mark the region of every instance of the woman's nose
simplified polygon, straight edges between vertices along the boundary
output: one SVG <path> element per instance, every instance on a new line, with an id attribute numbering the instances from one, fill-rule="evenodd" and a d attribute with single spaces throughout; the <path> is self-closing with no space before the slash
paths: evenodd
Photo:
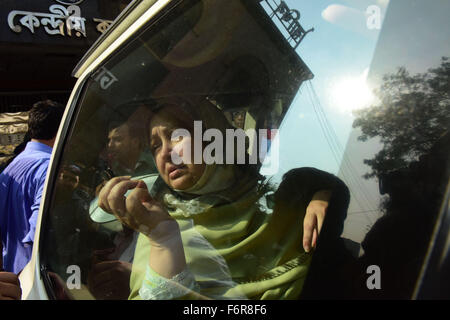
<path id="1" fill-rule="evenodd" d="M 183 158 L 183 149 L 181 145 L 181 144 L 176 141 L 168 141 L 164 143 L 163 142 L 162 154 L 164 161 L 169 161 L 174 164 L 177 165 L 184 163 Z"/>
<path id="2" fill-rule="evenodd" d="M 162 155 L 164 160 L 166 161 L 170 161 L 175 164 L 173 160 L 177 158 L 177 152 L 175 148 L 176 144 L 169 140 L 166 141 L 162 143 Z"/>
<path id="3" fill-rule="evenodd" d="M 179 165 L 187 162 L 183 158 L 184 153 L 183 150 L 183 143 L 176 142 L 172 141 L 172 145 L 171 158 L 172 163 L 176 165 Z"/>

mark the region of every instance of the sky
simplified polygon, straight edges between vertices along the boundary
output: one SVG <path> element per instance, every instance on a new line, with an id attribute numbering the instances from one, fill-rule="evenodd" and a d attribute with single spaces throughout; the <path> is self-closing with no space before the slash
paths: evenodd
<path id="1" fill-rule="evenodd" d="M 281 152 L 292 152 L 298 155 L 298 149 L 292 148 L 288 136 L 292 136 L 293 131 L 297 132 L 298 139 L 296 144 L 301 144 L 302 155 L 302 161 L 316 167 L 330 171 L 337 174 L 341 163 L 329 151 L 327 140 L 323 134 L 311 101 L 312 87 L 320 100 L 314 100 L 326 111 L 328 120 L 336 132 L 339 145 L 345 146 L 353 120 L 349 103 L 349 97 L 342 94 L 343 91 L 353 90 L 352 85 L 361 82 L 369 69 L 378 36 L 379 30 L 369 30 L 365 24 L 366 15 L 364 10 L 370 5 L 370 1 L 333 1 L 317 0 L 313 1 L 303 0 L 287 0 L 287 4 L 290 8 L 299 10 L 301 14 L 300 22 L 306 31 L 312 27 L 315 30 L 307 35 L 297 49 L 298 54 L 314 74 L 314 78 L 309 86 L 304 83 L 294 101 L 281 131 L 286 134 L 286 139 L 280 135 Z M 299 158 L 293 155 L 292 160 L 293 164 L 298 165 Z M 318 155 L 318 146 L 323 146 L 324 150 Z M 382 1 L 383 6 L 379 5 L 384 13 L 386 1 Z"/>
<path id="2" fill-rule="evenodd" d="M 370 170 L 362 161 L 371 157 L 382 148 L 375 138 L 363 144 L 357 141 L 358 131 L 351 128 L 354 118 L 351 111 L 373 105 L 378 101 L 371 91 L 381 84 L 381 75 L 395 71 L 400 66 L 404 66 L 413 73 L 422 72 L 438 65 L 441 56 L 450 54 L 450 44 L 448 40 L 450 1 L 398 0 L 390 4 L 388 0 L 284 0 L 291 9 L 296 9 L 301 13 L 300 23 L 305 30 L 315 28 L 302 41 L 296 51 L 315 76 L 313 80 L 303 83 L 280 128 L 279 138 L 281 159 L 279 172 L 272 178 L 276 181 L 281 180 L 282 175 L 291 168 L 305 166 L 318 168 L 338 175 L 349 187 L 352 194 L 344 236 L 360 243 L 369 228 L 380 217 L 378 183 L 376 179 L 366 180 L 361 177 Z M 267 0 L 272 4 L 280 2 L 277 0 Z"/>

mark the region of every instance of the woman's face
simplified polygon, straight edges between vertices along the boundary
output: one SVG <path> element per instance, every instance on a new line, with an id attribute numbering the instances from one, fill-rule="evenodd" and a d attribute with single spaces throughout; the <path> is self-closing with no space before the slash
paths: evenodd
<path id="1" fill-rule="evenodd" d="M 180 121 L 176 121 L 171 113 L 166 111 L 167 106 L 151 118 L 149 129 L 150 139 L 150 147 L 156 163 L 157 168 L 162 178 L 171 189 L 185 190 L 193 186 L 201 178 L 206 166 L 204 163 L 200 164 L 194 164 L 193 157 L 193 152 L 194 148 L 193 141 L 190 137 L 182 136 L 172 140 L 172 133 L 177 129 L 185 128 L 190 126 L 183 126 Z M 181 159 L 182 164 L 174 164 L 172 159 Z M 185 151 L 190 149 L 190 153 Z"/>

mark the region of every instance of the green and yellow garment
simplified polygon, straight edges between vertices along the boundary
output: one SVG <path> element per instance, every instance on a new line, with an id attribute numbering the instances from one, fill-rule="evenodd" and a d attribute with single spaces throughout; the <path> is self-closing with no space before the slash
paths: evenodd
<path id="1" fill-rule="evenodd" d="M 281 183 L 277 191 L 273 192 L 270 187 L 251 179 L 241 179 L 241 182 L 220 193 L 220 197 L 208 195 L 201 195 L 190 200 L 181 198 L 176 192 L 168 190 L 160 181 L 148 186 L 156 197 L 162 192 L 164 202 L 170 214 L 179 224 L 188 268 L 193 274 L 199 287 L 199 296 L 215 299 L 297 299 L 301 292 L 311 258 L 311 254 L 305 253 L 302 245 L 304 213 L 315 191 L 326 189 L 333 190 L 338 179 L 327 173 L 311 168 L 303 168 L 288 180 L 290 185 L 293 180 L 297 188 Z M 140 299 L 139 290 L 143 282 L 151 248 L 146 236 L 140 235 L 137 243 L 130 283 L 131 293 L 128 299 Z M 184 298 L 191 299 L 198 297 L 197 295 L 189 295 Z M 230 202 L 223 199 L 235 199 Z"/>

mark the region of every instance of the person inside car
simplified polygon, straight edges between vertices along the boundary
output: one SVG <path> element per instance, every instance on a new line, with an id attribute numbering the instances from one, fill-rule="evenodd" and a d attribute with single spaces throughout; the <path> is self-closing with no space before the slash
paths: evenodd
<path id="1" fill-rule="evenodd" d="M 195 151 L 187 152 L 193 145 L 187 135 L 174 138 L 170 135 L 178 128 L 184 128 L 193 136 L 193 124 L 195 120 L 201 121 L 205 129 L 214 128 L 225 134 L 226 130 L 232 127 L 218 108 L 206 100 L 191 102 L 184 98 L 171 97 L 157 101 L 148 128 L 150 147 L 160 176 L 154 183 L 147 185 L 145 180 L 138 180 L 127 177 L 115 177 L 108 182 L 100 192 L 98 202 L 101 208 L 140 233 L 136 249 L 130 282 L 131 292 L 129 299 L 217 298 L 292 299 L 299 297 L 310 261 L 310 246 L 315 246 L 329 203 L 330 196 L 343 184 L 335 176 L 316 169 L 304 168 L 309 174 L 307 179 L 298 179 L 299 187 L 295 194 L 286 193 L 286 188 L 277 190 L 260 175 L 257 166 L 248 164 L 217 164 L 195 163 L 192 158 Z M 180 164 L 174 164 L 172 156 L 174 152 L 184 161 Z M 288 210 L 285 203 L 286 196 L 292 200 Z M 191 159 L 186 159 L 186 153 L 190 153 Z"/>

